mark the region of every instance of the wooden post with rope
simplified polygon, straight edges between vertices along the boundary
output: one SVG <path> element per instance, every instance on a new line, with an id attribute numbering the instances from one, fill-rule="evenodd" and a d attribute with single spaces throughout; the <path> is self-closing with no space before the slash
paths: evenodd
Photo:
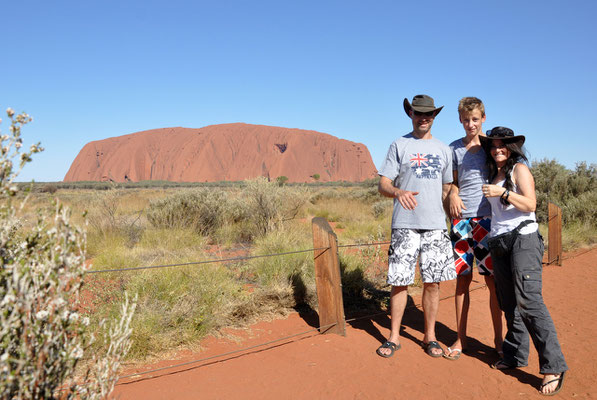
<path id="1" fill-rule="evenodd" d="M 346 337 L 346 332 L 340 269 L 339 263 L 337 237 L 328 222 L 323 218 L 319 217 L 315 217 L 312 221 L 315 273 L 316 286 L 318 301 L 318 310 L 320 327 L 325 327 L 319 331 L 322 333 L 335 333 Z"/>
<path id="2" fill-rule="evenodd" d="M 561 208 L 549 201 L 548 206 L 548 265 L 553 264 L 560 266 L 562 265 L 562 213 Z"/>

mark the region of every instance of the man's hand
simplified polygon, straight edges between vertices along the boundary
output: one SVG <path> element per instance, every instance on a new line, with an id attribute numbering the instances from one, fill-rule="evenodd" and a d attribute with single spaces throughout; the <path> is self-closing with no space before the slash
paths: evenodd
<path id="1" fill-rule="evenodd" d="M 466 208 L 462 200 L 458 194 L 451 193 L 449 197 L 449 210 L 450 216 L 452 219 L 461 218 L 462 216 L 462 210 L 466 210 Z"/>
<path id="2" fill-rule="evenodd" d="M 410 210 L 414 210 L 418 203 L 415 197 L 419 194 L 419 192 L 407 191 L 405 190 L 397 189 L 397 193 L 396 197 L 404 209 Z"/>
<path id="3" fill-rule="evenodd" d="M 417 205 L 417 201 L 415 197 L 420 193 L 418 192 L 409 191 L 400 189 L 394 186 L 392 181 L 388 178 L 381 175 L 378 188 L 379 193 L 386 197 L 392 198 L 396 198 L 404 209 L 409 210 L 413 210 Z"/>

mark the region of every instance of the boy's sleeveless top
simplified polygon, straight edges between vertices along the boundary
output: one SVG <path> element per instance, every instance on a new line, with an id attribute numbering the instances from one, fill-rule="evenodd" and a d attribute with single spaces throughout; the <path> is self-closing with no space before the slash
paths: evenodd
<path id="1" fill-rule="evenodd" d="M 488 199 L 491 206 L 492 215 L 491 226 L 491 231 L 488 237 L 493 237 L 513 230 L 522 222 L 526 220 L 536 221 L 536 217 L 534 212 L 522 212 L 512 205 L 504 206 L 500 201 L 500 197 L 489 197 Z M 538 223 L 534 222 L 527 225 L 520 230 L 520 234 L 528 234 L 537 231 L 538 227 Z M 506 180 L 502 180 L 494 184 L 499 186 L 503 186 Z M 517 185 L 514 185 L 511 191 L 519 194 Z"/>
<path id="2" fill-rule="evenodd" d="M 490 204 L 483 195 L 481 189 L 482 184 L 487 183 L 488 170 L 486 164 L 486 159 L 485 152 L 481 149 L 474 153 L 467 150 L 462 138 L 453 142 L 449 145 L 453 153 L 452 160 L 453 169 L 458 172 L 459 195 L 466 208 L 461 213 L 463 218 L 480 217 L 491 216 L 491 211 Z"/>

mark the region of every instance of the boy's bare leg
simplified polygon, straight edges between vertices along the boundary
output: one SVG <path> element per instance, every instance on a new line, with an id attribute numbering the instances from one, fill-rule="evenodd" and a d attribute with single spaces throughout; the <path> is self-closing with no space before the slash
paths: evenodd
<path id="1" fill-rule="evenodd" d="M 498 303 L 495 285 L 494 276 L 485 276 L 485 281 L 490 292 L 490 300 L 489 302 L 494 331 L 494 342 L 495 348 L 499 355 L 502 356 L 503 331 L 502 316 L 502 312 L 500 308 Z"/>
<path id="2" fill-rule="evenodd" d="M 390 297 L 391 317 L 391 332 L 388 341 L 392 342 L 398 345 L 399 343 L 399 335 L 401 323 L 407 301 L 407 286 L 392 286 Z M 393 351 L 388 348 L 380 348 L 379 352 L 383 354 L 388 355 Z"/>
<path id="3" fill-rule="evenodd" d="M 469 290 L 472 279 L 472 273 L 464 275 L 457 276 L 457 281 L 455 299 L 455 303 L 457 330 L 457 340 L 449 347 L 452 349 L 457 349 L 464 350 L 466 347 L 466 337 L 468 317 L 468 313 L 470 305 L 470 297 Z M 458 352 L 453 351 L 449 354 L 456 357 Z"/>
<path id="4" fill-rule="evenodd" d="M 426 344 L 432 341 L 436 341 L 435 329 L 437 313 L 439 308 L 439 283 L 424 283 L 423 296 L 422 300 L 423 306 L 425 325 L 425 332 L 423 342 Z M 434 348 L 432 350 L 433 354 L 440 355 L 443 353 L 441 349 Z"/>

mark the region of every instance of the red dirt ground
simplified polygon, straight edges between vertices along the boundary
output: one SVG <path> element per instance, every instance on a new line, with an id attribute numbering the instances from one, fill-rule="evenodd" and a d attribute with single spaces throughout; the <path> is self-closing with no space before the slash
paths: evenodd
<path id="1" fill-rule="evenodd" d="M 505 372 L 490 369 L 489 364 L 496 360 L 492 347 L 492 332 L 487 300 L 488 292 L 476 275 L 472 287 L 480 288 L 471 292 L 471 309 L 469 319 L 469 352 L 456 361 L 432 358 L 426 355 L 420 346 L 423 336 L 422 313 L 418 296 L 413 298 L 414 304 L 406 310 L 401 337 L 402 348 L 390 360 L 376 356 L 375 350 L 389 333 L 389 318 L 385 315 L 348 322 L 346 337 L 333 334 L 322 335 L 313 330 L 319 321 L 293 313 L 286 319 L 256 324 L 247 330 L 231 331 L 239 340 L 208 338 L 202 344 L 203 352 L 183 354 L 174 359 L 123 371 L 122 376 L 183 363 L 189 364 L 120 380 L 115 390 L 115 398 L 126 399 L 354 399 L 408 398 L 419 399 L 441 398 L 476 399 L 515 399 L 544 398 L 536 392 L 542 378 L 538 373 L 537 355 L 532 349 L 528 367 Z M 563 390 L 553 398 L 591 399 L 597 397 L 597 364 L 595 360 L 593 336 L 597 330 L 597 319 L 593 317 L 597 298 L 597 276 L 595 268 L 597 248 L 566 255 L 562 267 L 550 266 L 544 269 L 544 298 L 556 325 L 560 341 L 570 369 Z M 455 340 L 455 323 L 453 299 L 454 282 L 442 284 L 442 296 L 437 327 L 438 338 L 445 348 Z"/>

